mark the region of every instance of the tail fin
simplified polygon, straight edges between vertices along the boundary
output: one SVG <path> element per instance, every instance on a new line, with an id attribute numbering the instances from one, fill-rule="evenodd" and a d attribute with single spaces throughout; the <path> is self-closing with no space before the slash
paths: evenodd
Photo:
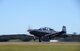
<path id="1" fill-rule="evenodd" d="M 62 32 L 65 33 L 66 33 L 66 26 L 63 26 L 62 28 Z"/>

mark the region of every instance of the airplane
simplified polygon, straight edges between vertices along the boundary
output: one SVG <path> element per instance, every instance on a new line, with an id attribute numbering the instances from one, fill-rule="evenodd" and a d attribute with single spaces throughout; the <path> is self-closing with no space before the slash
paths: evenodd
<path id="1" fill-rule="evenodd" d="M 28 29 L 27 31 L 31 34 L 37 37 L 38 37 L 39 42 L 43 41 L 40 39 L 43 37 L 49 37 L 50 40 L 50 36 L 57 37 L 61 36 L 65 38 L 66 36 L 67 38 L 66 31 L 66 26 L 63 26 L 62 29 L 62 31 L 56 31 L 48 27 L 45 27 L 37 29 Z"/>

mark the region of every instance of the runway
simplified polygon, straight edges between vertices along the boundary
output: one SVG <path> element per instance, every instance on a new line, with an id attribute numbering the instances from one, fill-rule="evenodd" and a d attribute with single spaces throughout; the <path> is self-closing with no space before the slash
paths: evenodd
<path id="1" fill-rule="evenodd" d="M 68 45 L 80 45 L 80 42 L 0 42 L 0 45 L 10 45 L 8 44 L 15 45 L 65 45 L 63 44 Z"/>

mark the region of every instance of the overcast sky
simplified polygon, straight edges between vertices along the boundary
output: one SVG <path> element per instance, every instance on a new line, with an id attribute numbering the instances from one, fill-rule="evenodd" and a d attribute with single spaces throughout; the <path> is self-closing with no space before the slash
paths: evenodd
<path id="1" fill-rule="evenodd" d="M 80 1 L 78 0 L 0 0 L 0 34 L 14 34 L 21 33 L 19 34 L 25 33 L 26 35 L 27 31 L 25 31 L 29 28 L 27 27 L 33 28 L 48 27 L 52 28 L 57 31 L 61 31 L 63 25 L 65 25 L 67 28 L 67 33 L 71 33 L 75 32 L 80 33 Z"/>

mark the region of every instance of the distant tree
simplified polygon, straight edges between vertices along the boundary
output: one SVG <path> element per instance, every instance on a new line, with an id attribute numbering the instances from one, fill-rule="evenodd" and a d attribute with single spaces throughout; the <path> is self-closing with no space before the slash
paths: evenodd
<path id="1" fill-rule="evenodd" d="M 2 36 L 1 38 L 0 36 L 0 42 L 6 42 L 10 40 L 8 37 L 6 37 Z"/>
<path id="2" fill-rule="evenodd" d="M 75 32 L 73 32 L 73 35 L 77 35 L 77 33 Z"/>

